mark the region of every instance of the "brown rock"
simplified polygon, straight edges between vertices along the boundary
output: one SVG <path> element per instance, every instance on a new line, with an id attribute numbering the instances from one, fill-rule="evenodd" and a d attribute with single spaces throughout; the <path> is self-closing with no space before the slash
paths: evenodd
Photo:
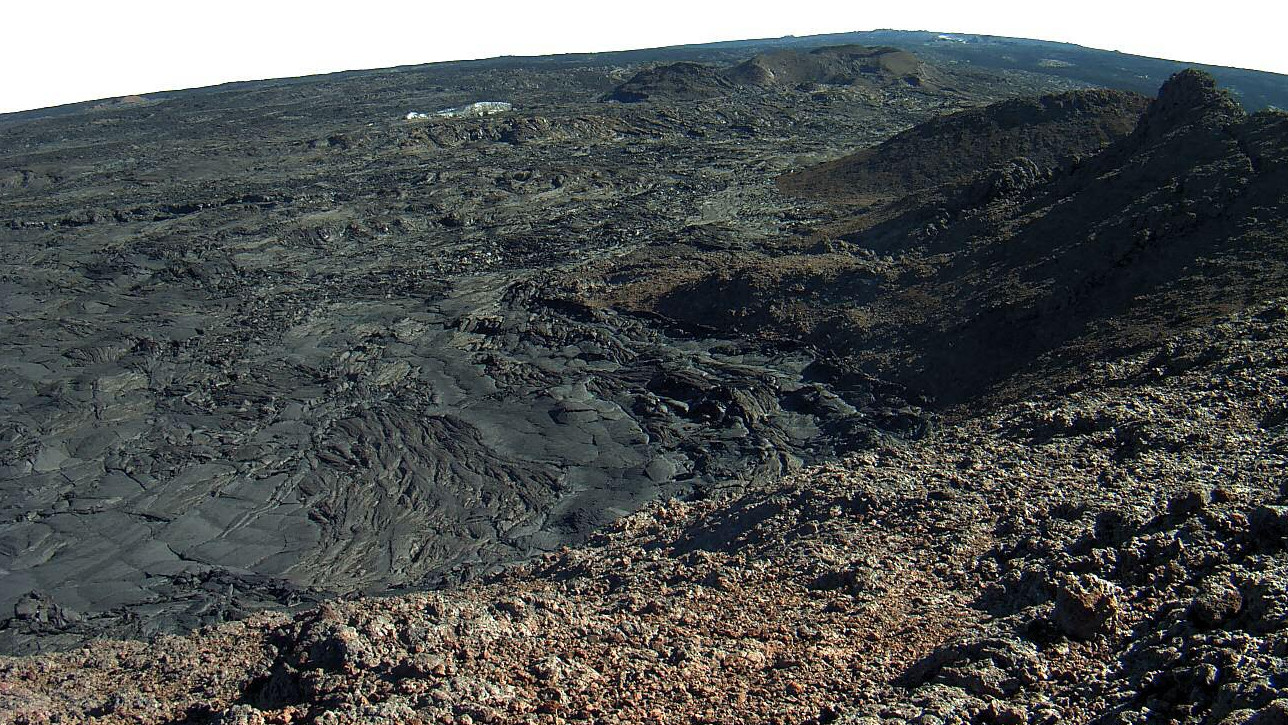
<path id="1" fill-rule="evenodd" d="M 248 705 L 236 705 L 222 714 L 217 721 L 221 725 L 265 725 L 265 719 L 260 711 Z"/>
<path id="2" fill-rule="evenodd" d="M 1066 575 L 1061 579 L 1057 593 L 1052 618 L 1059 629 L 1069 636 L 1079 639 L 1091 639 L 1111 633 L 1116 627 L 1120 611 L 1118 600 L 1121 591 L 1117 586 L 1094 575 L 1089 574 L 1076 577 Z"/>
<path id="3" fill-rule="evenodd" d="M 994 700 L 990 704 L 986 712 L 991 721 L 1000 725 L 1025 725 L 1028 721 L 1028 713 L 1022 708 Z"/>
<path id="4" fill-rule="evenodd" d="M 1263 708 L 1246 721 L 1246 725 L 1288 725 L 1288 699 L 1278 699 Z"/>
<path id="5" fill-rule="evenodd" d="M 1205 581 L 1202 586 L 1189 611 L 1191 619 L 1201 626 L 1209 628 L 1220 626 L 1240 612 L 1243 606 L 1243 598 L 1238 589 L 1226 582 Z"/>

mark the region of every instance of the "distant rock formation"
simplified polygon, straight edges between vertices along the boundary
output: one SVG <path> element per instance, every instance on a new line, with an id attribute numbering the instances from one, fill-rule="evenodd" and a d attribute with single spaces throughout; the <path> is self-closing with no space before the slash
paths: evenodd
<path id="1" fill-rule="evenodd" d="M 934 86 L 941 76 L 935 69 L 910 52 L 888 47 L 869 48 L 860 44 L 820 48 L 807 52 L 788 50 L 758 55 L 725 71 L 724 76 L 738 84 L 765 86 L 853 85 L 858 84 L 885 85 L 897 82 L 916 87 Z"/>
<path id="2" fill-rule="evenodd" d="M 737 88 L 753 87 L 772 88 L 810 88 L 821 85 L 882 87 L 892 85 L 930 89 L 938 88 L 944 74 L 910 52 L 888 47 L 869 48 L 860 44 L 818 48 L 811 51 L 783 50 L 760 54 L 731 67 L 723 68 L 691 62 L 682 62 L 657 66 L 641 71 L 613 91 L 607 99 L 622 102 L 636 102 L 659 99 L 673 100 L 697 100 L 722 96 Z"/>
<path id="3" fill-rule="evenodd" d="M 623 102 L 639 102 L 661 97 L 672 100 L 696 100 L 719 96 L 735 86 L 721 71 L 710 66 L 691 62 L 681 62 L 658 66 L 641 71 L 617 88 L 608 96 L 608 100 Z"/>

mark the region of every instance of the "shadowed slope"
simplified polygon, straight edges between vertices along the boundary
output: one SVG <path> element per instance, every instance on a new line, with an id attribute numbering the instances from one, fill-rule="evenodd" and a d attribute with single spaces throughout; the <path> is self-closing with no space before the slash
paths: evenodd
<path id="1" fill-rule="evenodd" d="M 784 184 L 834 198 L 881 189 L 882 168 L 899 169 L 893 185 L 916 188 L 941 183 L 933 192 L 879 214 L 846 218 L 818 230 L 819 246 L 809 253 L 760 257 L 701 255 L 684 263 L 690 269 L 710 269 L 680 286 L 634 297 L 630 284 L 612 293 L 621 304 L 650 306 L 668 316 L 743 333 L 806 339 L 867 373 L 900 382 L 943 403 L 962 402 L 1039 368 L 1049 373 L 1155 340 L 1158 328 L 1180 329 L 1288 288 L 1287 114 L 1266 111 L 1249 117 L 1203 73 L 1189 71 L 1169 80 L 1129 136 L 1126 111 L 1139 102 L 1127 95 L 1090 92 L 1031 102 L 1010 102 L 930 122 L 848 162 L 785 178 Z M 1076 159 L 1112 132 L 1121 137 L 1095 157 Z M 962 181 L 970 167 L 959 156 L 998 167 Z M 1089 132 L 1091 138 L 1065 141 L 1063 130 Z M 917 153 L 915 139 L 924 139 L 933 152 Z M 1050 172 L 1045 165 L 1060 158 L 1073 160 Z"/>

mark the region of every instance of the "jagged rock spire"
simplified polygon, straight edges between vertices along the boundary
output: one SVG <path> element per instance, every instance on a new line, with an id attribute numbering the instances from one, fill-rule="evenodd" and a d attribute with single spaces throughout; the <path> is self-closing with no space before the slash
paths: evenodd
<path id="1" fill-rule="evenodd" d="M 1139 131 L 1149 136 L 1163 135 L 1179 127 L 1196 124 L 1222 126 L 1238 121 L 1246 116 L 1244 109 L 1228 92 L 1218 88 L 1214 77 L 1205 72 L 1194 69 L 1186 69 L 1173 75 L 1160 89 L 1157 99 L 1152 103 L 1142 119 Z"/>

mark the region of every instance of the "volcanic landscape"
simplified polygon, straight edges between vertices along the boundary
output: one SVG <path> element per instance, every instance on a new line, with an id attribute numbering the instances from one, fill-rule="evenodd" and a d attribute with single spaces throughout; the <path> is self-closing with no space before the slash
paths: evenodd
<path id="1" fill-rule="evenodd" d="M 1288 723 L 1288 112 L 1288 78 L 1003 37 L 879 31 L 611 53 L 434 64 L 133 96 L 0 116 L 0 723 L 996 723 Z"/>

